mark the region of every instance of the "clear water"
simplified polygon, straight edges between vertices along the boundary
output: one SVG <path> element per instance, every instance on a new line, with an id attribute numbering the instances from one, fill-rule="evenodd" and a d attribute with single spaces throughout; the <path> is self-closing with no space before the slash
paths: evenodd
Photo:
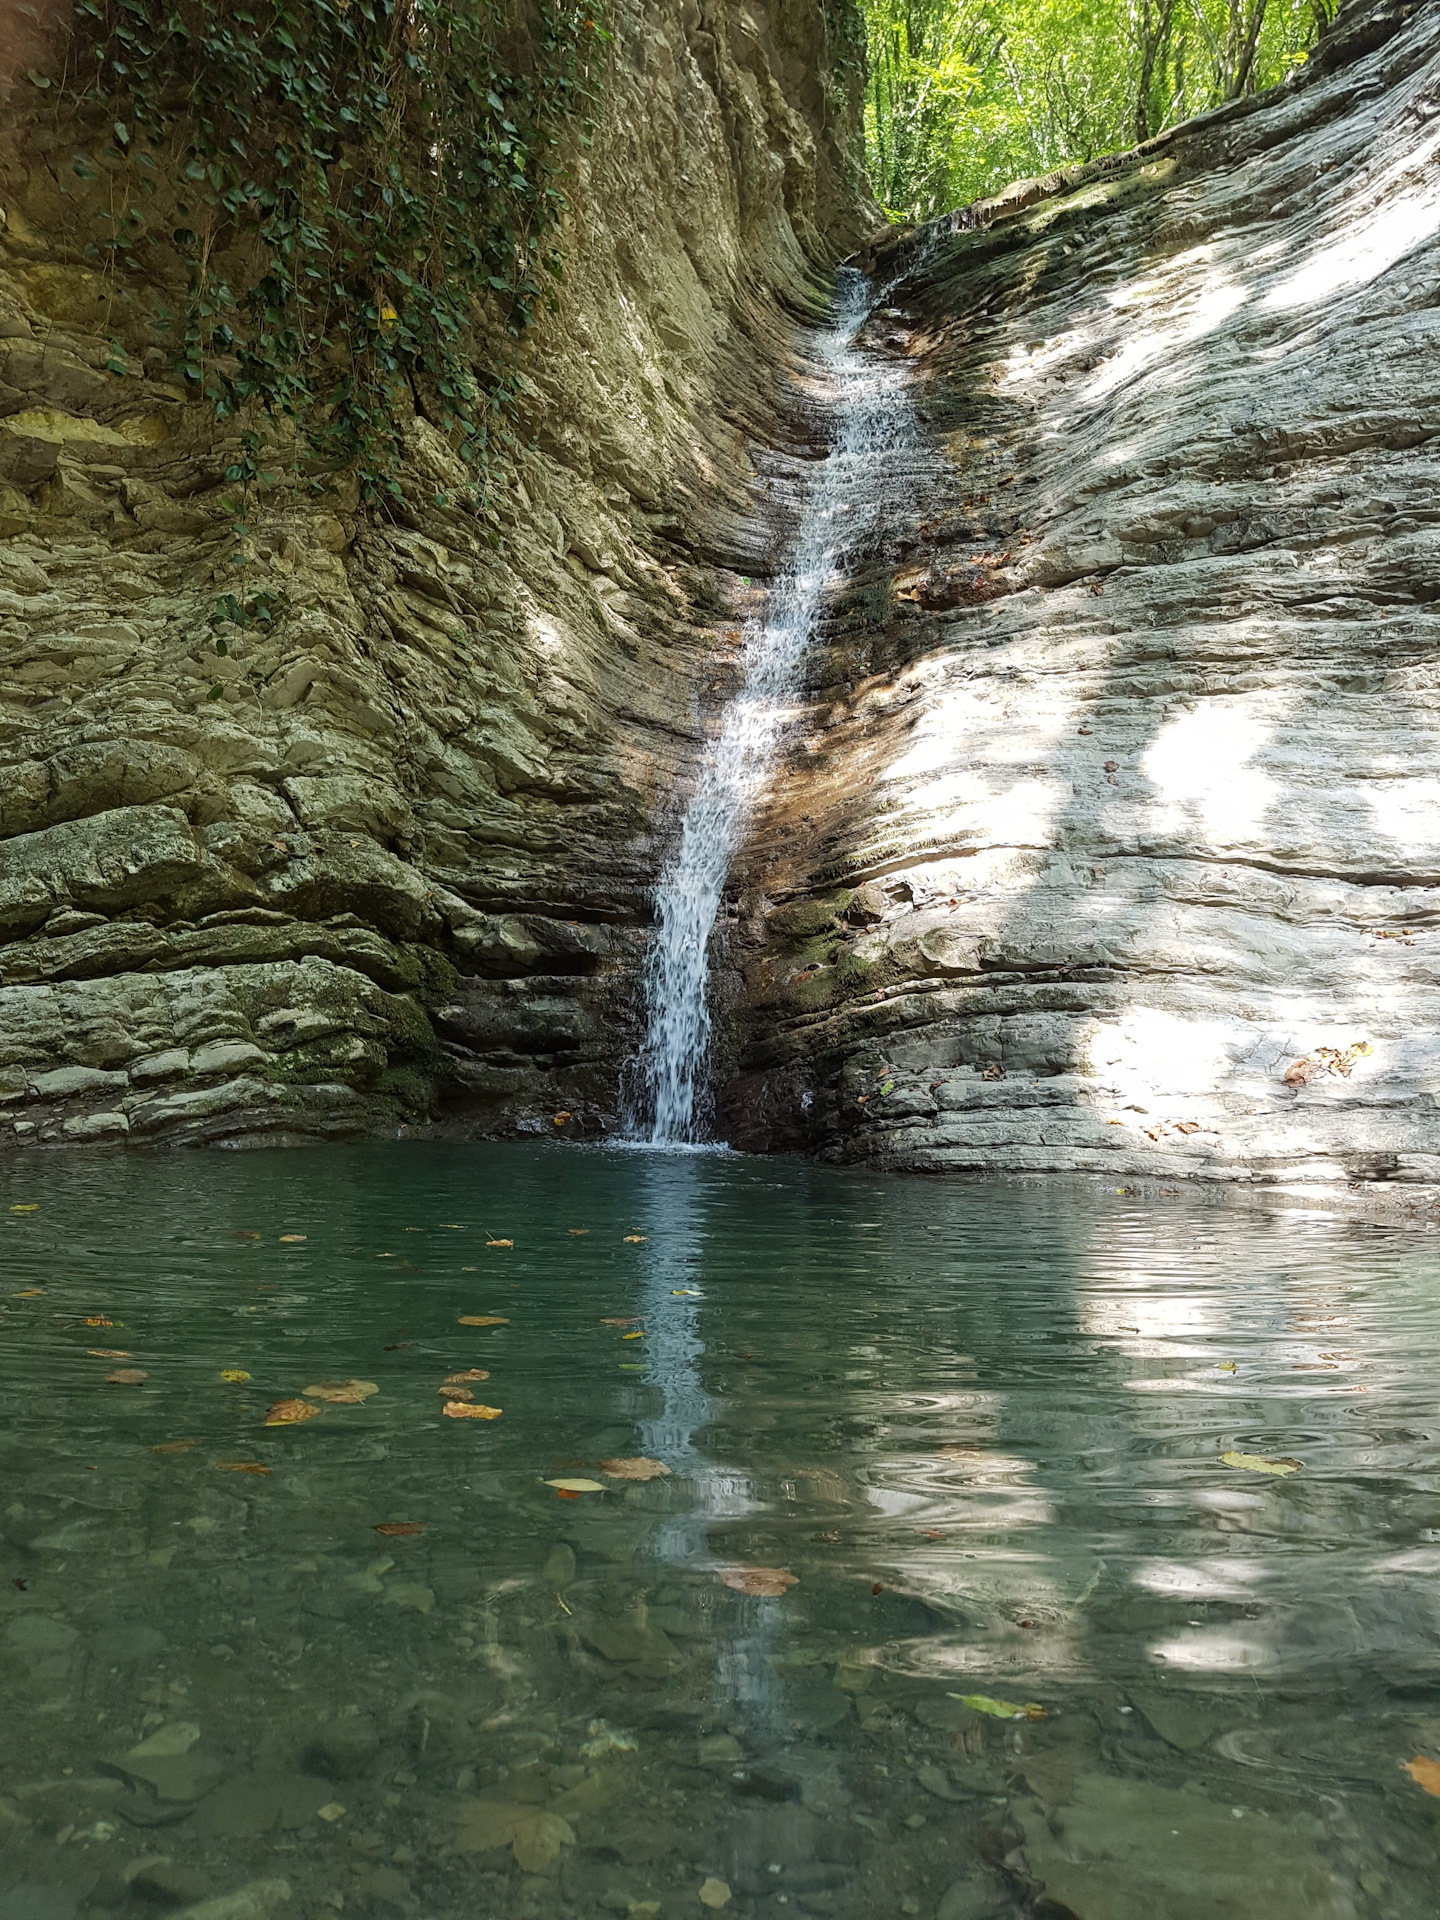
<path id="1" fill-rule="evenodd" d="M 33 1159 L 5 1175 L 0 1631 L 0 1913 L 10 1920 L 139 1915 L 283 1878 L 298 1912 L 527 1920 L 696 1915 L 1199 1920 L 1433 1915 L 1439 1803 L 1403 1767 L 1440 1754 L 1439 1251 L 1431 1238 L 1200 1203 L 875 1180 L 727 1155 L 395 1144 L 247 1157 Z M 299 1425 L 266 1427 L 267 1406 L 344 1378 L 379 1389 Z M 498 1420 L 443 1417 L 437 1386 L 476 1367 Z M 1302 1462 L 1281 1479 L 1224 1465 L 1226 1449 Z M 597 1463 L 644 1456 L 671 1470 L 646 1482 L 607 1477 Z M 1043 1709 L 1045 1718 L 1003 1721 L 964 1704 L 975 1694 Z M 734 1590 L 738 1567 L 794 1576 L 774 1597 Z M 599 1481 L 568 1499 L 547 1480 Z"/>
<path id="2" fill-rule="evenodd" d="M 757 793 L 761 790 L 826 593 L 849 554 L 869 540 L 887 515 L 900 513 L 920 437 L 902 366 L 858 347 L 855 338 L 877 296 L 864 275 L 842 267 L 838 277 L 834 320 L 815 343 L 815 357 L 833 417 L 833 444 L 806 491 L 794 553 L 768 594 L 765 614 L 747 632 L 743 682 L 702 762 L 696 788 L 684 811 L 676 852 L 656 884 L 656 927 L 645 970 L 646 1032 L 643 1059 L 648 1120 L 640 1124 L 654 1143 L 693 1142 L 704 1137 L 705 1068 L 710 1045 L 709 949 L 726 879 Z"/>

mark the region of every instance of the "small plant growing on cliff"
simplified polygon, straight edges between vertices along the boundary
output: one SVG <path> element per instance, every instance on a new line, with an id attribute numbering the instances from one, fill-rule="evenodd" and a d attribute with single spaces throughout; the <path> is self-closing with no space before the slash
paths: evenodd
<path id="1" fill-rule="evenodd" d="M 172 323 L 184 379 L 225 418 L 288 425 L 312 473 L 355 471 L 363 499 L 398 495 L 397 467 L 407 417 L 422 411 L 481 474 L 511 385 L 503 339 L 526 328 L 550 294 L 566 134 L 582 117 L 600 32 L 593 6 L 571 0 L 160 0 L 77 0 L 62 89 L 46 96 L 47 111 L 73 100 L 92 138 L 74 162 L 81 177 L 107 177 L 106 236 L 97 244 L 123 268 L 174 287 Z"/>

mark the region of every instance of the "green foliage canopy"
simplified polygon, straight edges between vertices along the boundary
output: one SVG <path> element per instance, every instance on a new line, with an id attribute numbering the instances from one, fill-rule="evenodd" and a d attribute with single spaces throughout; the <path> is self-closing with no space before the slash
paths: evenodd
<path id="1" fill-rule="evenodd" d="M 921 220 L 994 191 L 1013 180 L 1130 147 L 1179 121 L 1278 83 L 1305 55 L 1334 12 L 1335 0 L 864 0 L 869 68 L 866 104 L 867 158 L 875 194 L 894 219 Z"/>

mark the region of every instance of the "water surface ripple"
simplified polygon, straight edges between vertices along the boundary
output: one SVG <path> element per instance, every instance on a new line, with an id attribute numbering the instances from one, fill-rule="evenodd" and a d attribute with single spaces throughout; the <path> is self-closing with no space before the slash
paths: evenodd
<path id="1" fill-rule="evenodd" d="M 1436 1435 L 1440 1259 L 1432 1238 L 1202 1202 L 860 1178 L 735 1155 L 397 1144 L 243 1156 L 34 1158 L 5 1176 L 0 1617 L 0 1914 L 59 1920 L 101 1908 L 124 1919 L 284 1877 L 304 1913 L 512 1917 L 701 1914 L 700 1888 L 744 1918 L 1076 1915 L 1082 1920 L 1418 1920 L 1433 1913 L 1437 1801 L 1409 1771 L 1440 1782 L 1440 1503 Z M 267 1408 L 346 1380 L 374 1386 L 298 1424 L 266 1426 Z M 446 1416 L 440 1386 L 455 1385 L 498 1418 Z M 1227 1451 L 1301 1463 L 1287 1476 L 1226 1466 Z M 638 1457 L 669 1469 L 645 1481 L 613 1471 Z M 999 1719 L 975 1698 L 1036 1714 Z"/>

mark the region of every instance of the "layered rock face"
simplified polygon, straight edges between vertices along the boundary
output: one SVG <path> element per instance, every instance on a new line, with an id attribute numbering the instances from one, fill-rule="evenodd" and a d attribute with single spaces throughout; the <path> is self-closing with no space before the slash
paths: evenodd
<path id="1" fill-rule="evenodd" d="M 271 618 L 216 626 L 217 602 L 236 586 L 226 433 L 187 396 L 152 328 L 153 289 L 95 272 L 64 126 L 14 126 L 0 143 L 0 1116 L 0 1145 L 95 1139 L 230 1141 L 374 1130 L 421 1122 L 591 1131 L 613 1120 L 637 998 L 635 965 L 674 790 L 733 680 L 732 587 L 760 557 L 748 512 L 752 441 L 784 433 L 774 410 L 801 316 L 820 307 L 829 264 L 867 229 L 853 163 L 856 83 L 818 0 L 621 2 L 593 146 L 575 155 L 559 311 L 526 343 L 527 413 L 512 422 L 518 450 L 487 517 L 440 504 L 464 477 L 444 439 L 422 416 L 409 427 L 404 507 L 380 517 L 282 479 L 250 516 L 243 593 Z"/>
<path id="2" fill-rule="evenodd" d="M 747 1147 L 805 1146 L 829 1158 L 919 1170 L 1037 1170 L 1325 1183 L 1430 1182 L 1440 1175 L 1440 729 L 1440 458 L 1440 14 L 1401 6 L 1372 10 L 1293 86 L 1164 137 L 1118 165 L 1017 192 L 976 231 L 936 235 L 871 329 L 876 353 L 905 356 L 932 447 L 921 498 L 838 597 L 774 792 L 741 863 L 731 953 L 739 1065 L 728 1092 L 730 1136 Z"/>

